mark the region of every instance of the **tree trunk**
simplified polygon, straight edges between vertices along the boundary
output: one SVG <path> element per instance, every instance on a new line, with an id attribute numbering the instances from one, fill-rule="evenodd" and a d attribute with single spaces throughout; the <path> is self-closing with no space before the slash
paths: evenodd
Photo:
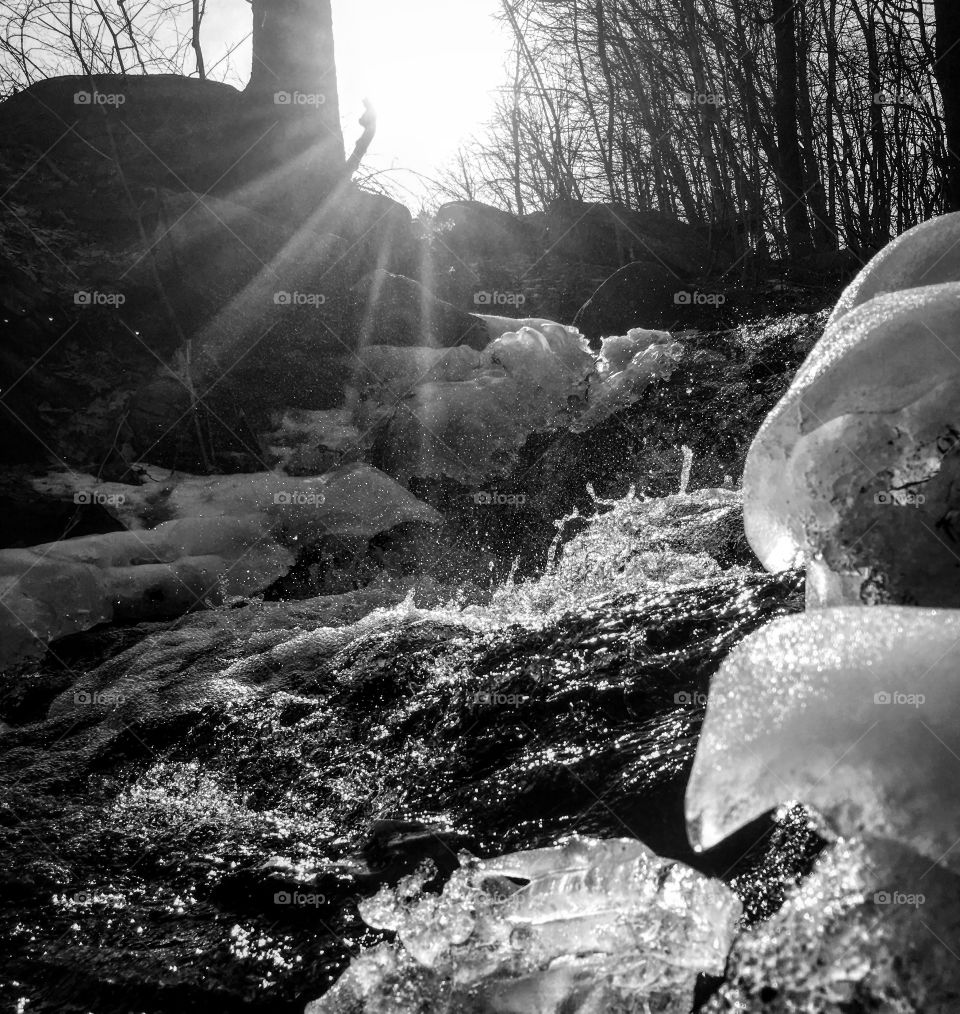
<path id="1" fill-rule="evenodd" d="M 951 210 L 960 210 L 960 4 L 955 0 L 935 0 L 934 7 L 936 22 L 936 51 L 937 57 L 934 67 L 943 102 L 947 144 L 946 185 L 949 206 Z"/>
<path id="2" fill-rule="evenodd" d="M 798 76 L 795 14 L 796 0 L 773 0 L 773 24 L 777 65 L 777 77 L 775 99 L 775 115 L 779 160 L 778 179 L 789 253 L 794 257 L 804 257 L 812 250 L 812 236 L 804 194 L 804 174 L 798 130 Z"/>
<path id="3" fill-rule="evenodd" d="M 245 161 L 256 168 L 261 183 L 279 198 L 295 202 L 286 208 L 300 215 L 320 205 L 345 175 L 345 152 L 340 120 L 330 0 L 252 0 L 253 22 L 253 55 L 251 77 L 245 92 L 252 114 L 253 149 Z"/>

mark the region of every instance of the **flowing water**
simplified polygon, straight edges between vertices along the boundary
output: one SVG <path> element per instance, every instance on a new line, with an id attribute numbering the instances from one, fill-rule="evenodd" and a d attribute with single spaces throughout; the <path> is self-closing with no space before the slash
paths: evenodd
<path id="1" fill-rule="evenodd" d="M 660 854 L 684 860 L 734 886 L 752 923 L 778 910 L 785 888 L 807 869 L 823 845 L 800 808 L 762 820 L 712 853 L 693 856 L 686 841 L 682 803 L 711 675 L 733 644 L 771 618 L 802 609 L 802 577 L 733 573 L 679 589 L 660 586 L 602 596 L 521 626 L 485 621 L 476 610 L 424 609 L 370 592 L 291 603 L 244 603 L 166 624 L 108 631 L 61 644 L 60 660 L 23 675 L 5 704 L 20 720 L 3 734 L 0 885 L 0 997 L 13 1009 L 32 1011 L 297 1011 L 324 992 L 359 948 L 382 938 L 361 922 L 356 903 L 432 859 L 440 882 L 454 869 L 463 848 L 481 857 L 549 845 L 573 831 L 598 837 L 638 837 Z"/>

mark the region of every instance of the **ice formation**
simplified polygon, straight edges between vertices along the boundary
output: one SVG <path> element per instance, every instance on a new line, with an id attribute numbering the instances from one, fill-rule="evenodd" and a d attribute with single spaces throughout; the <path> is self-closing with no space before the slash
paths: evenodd
<path id="1" fill-rule="evenodd" d="M 819 610 L 777 620 L 750 636 L 732 651 L 712 681 L 706 716 L 686 797 L 687 827 L 695 847 L 708 849 L 765 811 L 794 800 L 813 806 L 838 834 L 867 833 L 895 841 L 960 872 L 960 798 L 955 787 L 960 754 L 960 683 L 960 611 L 881 606 L 869 609 L 847 607 Z"/>
<path id="2" fill-rule="evenodd" d="M 781 910 L 766 922 L 741 934 L 735 942 L 726 970 L 727 982 L 701 1011 L 705 1014 L 846 1014 L 852 1011 L 882 1011 L 891 1014 L 956 1014 L 960 1000 L 960 967 L 955 952 L 959 915 L 960 883 L 955 874 L 894 843 L 870 838 L 862 840 L 839 839 L 822 854 L 812 872 L 792 891 Z"/>
<path id="3" fill-rule="evenodd" d="M 835 319 L 798 373 L 790 389 L 768 417 L 750 448 L 744 475 L 746 534 L 767 569 L 780 570 L 804 559 L 808 565 L 808 600 L 811 605 L 884 602 L 936 606 L 960 606 L 960 558 L 952 547 L 960 537 L 960 483 L 960 282 L 878 296 Z"/>
<path id="4" fill-rule="evenodd" d="M 371 349 L 365 352 L 355 377 L 359 400 L 356 423 L 362 432 L 375 433 L 387 469 L 403 481 L 412 476 L 444 475 L 470 485 L 478 485 L 502 471 L 531 434 L 563 427 L 582 432 L 637 400 L 649 384 L 672 375 L 683 349 L 666 333 L 634 329 L 628 336 L 607 339 L 599 356 L 591 352 L 586 338 L 576 328 L 538 319 L 495 337 L 481 354 L 469 349 Z"/>
<path id="5" fill-rule="evenodd" d="M 831 316 L 829 323 L 833 323 L 854 308 L 882 294 L 951 282 L 960 281 L 960 213 L 953 213 L 929 220 L 907 231 L 888 245 L 868 263 L 842 295 Z"/>
<path id="6" fill-rule="evenodd" d="M 675 862 L 659 858 L 634 839 L 602 840 L 575 837 L 564 845 L 479 861 L 465 854 L 441 895 L 421 893 L 431 871 L 408 877 L 360 905 L 361 914 L 370 926 L 396 932 L 398 944 L 383 944 L 357 957 L 331 992 L 307 1008 L 308 1014 L 413 1014 L 420 1011 L 482 1011 L 521 1014 L 570 1014 L 613 1010 L 688 1013 L 698 973 L 720 974 L 738 923 L 740 903 L 727 887 Z"/>
<path id="7" fill-rule="evenodd" d="M 48 641 L 110 621 L 174 616 L 206 602 L 259 592 L 288 571 L 295 558 L 294 548 L 324 535 L 370 537 L 405 521 L 439 522 L 440 516 L 384 474 L 366 464 L 303 480 L 278 473 L 204 477 L 165 475 L 145 485 L 98 484 L 89 476 L 61 472 L 42 481 L 45 489 L 59 489 L 106 505 L 132 530 L 65 540 L 23 549 L 5 549 L 0 556 L 0 668 L 44 651 Z"/>
<path id="8" fill-rule="evenodd" d="M 295 478 L 278 471 L 220 476 L 195 476 L 147 466 L 143 485 L 98 482 L 94 477 L 74 472 L 55 472 L 33 482 L 41 493 L 67 495 L 102 504 L 131 530 L 152 529 L 159 521 L 190 519 L 264 517 L 272 525 L 279 524 L 292 539 L 323 531 L 331 535 L 369 538 L 400 523 L 414 521 L 437 523 L 441 516 L 378 469 L 361 462 L 316 476 Z"/>

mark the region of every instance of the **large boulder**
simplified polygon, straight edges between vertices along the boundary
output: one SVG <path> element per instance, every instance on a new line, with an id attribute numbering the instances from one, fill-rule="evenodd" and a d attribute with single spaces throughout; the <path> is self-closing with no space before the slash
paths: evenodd
<path id="1" fill-rule="evenodd" d="M 467 260 L 504 260 L 513 257 L 534 256 L 538 235 L 536 229 L 525 220 L 479 201 L 464 200 L 449 202 L 441 206 L 434 217 L 434 223 L 438 231 L 440 242 L 459 258 Z"/>
<path id="2" fill-rule="evenodd" d="M 487 327 L 479 319 L 437 298 L 415 280 L 378 269 L 360 282 L 351 290 L 354 327 L 352 337 L 354 348 L 363 348 L 369 345 L 386 345 L 447 348 L 463 345 L 482 350 L 489 342 Z"/>
<path id="3" fill-rule="evenodd" d="M 574 260 L 616 268 L 638 260 L 652 260 L 684 276 L 696 277 L 708 271 L 712 263 L 710 246 L 700 230 L 665 213 L 654 211 L 639 211 L 612 204 L 597 204 L 575 201 L 556 201 L 547 209 L 545 247 L 549 251 Z"/>
<path id="4" fill-rule="evenodd" d="M 250 136 L 263 107 L 229 86 L 165 75 L 142 77 L 68 77 L 42 82 L 0 104 L 0 130 L 17 142 L 6 147 L 0 163 L 0 186 L 13 213 L 0 222 L 0 303 L 4 343 L 0 381 L 6 397 L 0 411 L 4 456 L 15 461 L 46 460 L 50 454 L 83 470 L 100 464 L 126 442 L 137 452 L 165 463 L 216 470 L 257 467 L 258 434 L 269 427 L 271 414 L 289 408 L 324 410 L 340 406 L 349 369 L 338 365 L 353 349 L 346 291 L 377 265 L 411 271 L 418 261 L 411 217 L 405 207 L 337 177 L 321 201 L 314 195 L 305 208 L 290 202 L 302 190 L 268 168 L 276 154 L 265 141 L 262 179 L 226 171 L 239 159 L 252 172 L 244 153 L 263 131 Z"/>
<path id="5" fill-rule="evenodd" d="M 6 154 L 32 150 L 31 163 L 45 152 L 37 170 L 18 183 L 15 199 L 34 194 L 53 166 L 59 171 L 59 208 L 71 224 L 102 234 L 112 227 L 131 228 L 131 218 L 115 168 L 114 151 L 119 158 L 128 185 L 136 192 L 142 187 L 188 188 L 202 194 L 215 188 L 230 164 L 241 157 L 250 140 L 242 133 L 243 95 L 230 85 L 167 74 L 122 77 L 118 75 L 66 76 L 40 81 L 0 103 L 0 132 L 13 142 Z"/>
<path id="6" fill-rule="evenodd" d="M 684 279 L 674 270 L 657 261 L 645 260 L 633 262 L 621 268 L 608 278 L 581 308 L 574 319 L 574 324 L 591 339 L 623 333 L 631 327 L 657 328 L 674 326 L 680 315 L 681 306 L 677 300 L 677 294 L 687 291 Z"/>

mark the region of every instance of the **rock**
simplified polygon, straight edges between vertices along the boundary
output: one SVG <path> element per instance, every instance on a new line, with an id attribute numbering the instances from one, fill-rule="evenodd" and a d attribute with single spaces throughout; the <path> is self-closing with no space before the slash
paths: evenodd
<path id="1" fill-rule="evenodd" d="M 687 793 L 686 810 L 691 839 L 698 848 L 709 848 L 766 811 L 796 800 L 819 810 L 833 832 L 843 835 L 868 834 L 893 840 L 935 862 L 960 872 L 955 846 L 960 830 L 960 809 L 952 781 L 960 742 L 957 734 L 960 693 L 956 678 L 960 649 L 960 611 L 881 606 L 871 609 L 852 607 L 820 610 L 774 621 L 735 647 L 712 681 L 704 725 Z"/>
<path id="2" fill-rule="evenodd" d="M 745 467 L 745 526 L 750 543 L 767 568 L 778 569 L 807 561 L 809 602 L 818 605 L 871 602 L 950 606 L 960 605 L 960 561 L 950 548 L 955 538 L 953 517 L 960 504 L 956 491 L 960 465 L 960 357 L 960 284 L 945 284 L 879 296 L 834 320 L 754 439 Z"/>
<path id="3" fill-rule="evenodd" d="M 370 345 L 410 346 L 444 348 L 466 345 L 479 350 L 484 349 L 489 340 L 486 327 L 475 317 L 433 296 L 416 281 L 379 269 L 352 289 L 356 332 L 352 346 L 358 349 Z"/>
<path id="4" fill-rule="evenodd" d="M 0 737 L 0 863 L 6 967 L 16 970 L 16 995 L 41 1010 L 291 1009 L 323 994 L 370 936 L 356 912 L 367 890 L 343 870 L 367 841 L 371 815 L 407 821 L 417 816 L 457 851 L 469 835 L 481 856 L 540 849 L 576 832 L 596 838 L 627 837 L 732 885 L 750 912 L 775 910 L 784 887 L 809 865 L 796 859 L 812 839 L 803 822 L 775 839 L 756 828 L 727 851 L 695 857 L 687 845 L 681 802 L 701 717 L 697 705 L 677 704 L 677 694 L 698 695 L 732 643 L 771 616 L 796 607 L 799 580 L 759 575 L 676 592 L 611 598 L 531 630 L 447 606 L 427 613 L 380 589 L 284 603 L 250 601 L 157 624 L 112 629 L 123 647 L 85 659 L 77 645 L 65 656 L 72 684 L 46 720 L 39 714 Z M 37 863 L 38 838 L 70 868 L 68 886 L 27 874 Z M 388 836 L 386 859 L 406 858 L 427 845 L 414 831 Z M 470 705 L 479 694 L 515 702 Z M 308 886 L 297 887 L 301 868 L 312 872 Z M 99 631 L 77 636 L 77 643 L 104 636 Z M 58 669 L 48 657 L 36 670 Z"/>
<path id="5" fill-rule="evenodd" d="M 651 261 L 683 277 L 695 278 L 708 270 L 712 260 L 710 248 L 698 229 L 667 214 L 654 211 L 639 211 L 612 204 L 595 204 L 573 201 L 557 201 L 548 208 L 546 241 L 549 250 L 567 258 L 617 268 L 638 261 Z"/>
<path id="6" fill-rule="evenodd" d="M 676 300 L 677 294 L 686 291 L 687 285 L 682 277 L 671 268 L 655 261 L 633 261 L 621 268 L 608 278 L 581 308 L 574 319 L 574 324 L 592 339 L 622 333 L 632 327 L 656 328 L 661 327 L 671 328 L 682 318 L 682 310 Z"/>
<path id="7" fill-rule="evenodd" d="M 848 312 L 882 294 L 952 282 L 960 282 L 960 254 L 957 247 L 960 242 L 960 211 L 934 218 L 914 227 L 901 235 L 870 260 L 844 292 L 838 302 L 829 321 L 831 325 Z"/>
<path id="8" fill-rule="evenodd" d="M 133 220 L 112 164 L 115 143 L 129 183 L 135 187 L 187 188 L 203 194 L 211 190 L 252 141 L 242 131 L 243 95 L 230 85 L 172 74 L 122 76 L 95 74 L 91 80 L 102 101 L 90 101 L 90 78 L 78 75 L 43 79 L 0 103 L 0 129 L 6 137 L 17 139 L 17 148 L 34 149 L 33 160 L 45 152 L 71 182 L 59 181 L 60 207 L 71 224 L 101 235 L 118 227 L 133 236 Z M 18 187 L 17 200 L 38 192 L 43 178 L 35 175 Z"/>
<path id="9" fill-rule="evenodd" d="M 333 233 L 345 241 L 342 273 L 357 281 L 375 267 L 412 278 L 420 269 L 420 254 L 411 214 L 407 207 L 385 195 L 365 191 L 352 184 L 339 187 L 333 198 L 309 220 L 314 230 Z"/>
<path id="10" fill-rule="evenodd" d="M 162 479 L 137 487 L 108 483 L 97 487 L 93 479 L 69 472 L 46 482 L 46 488 L 64 487 L 109 507 L 131 530 L 63 541 L 31 548 L 0 551 L 0 580 L 8 606 L 0 617 L 3 640 L 0 667 L 7 667 L 27 656 L 42 654 L 51 640 L 106 622 L 171 617 L 233 596 L 259 593 L 289 571 L 300 551 L 321 537 L 368 539 L 405 521 L 439 522 L 441 517 L 371 466 L 359 465 L 311 479 L 296 479 L 276 473 L 225 477 Z"/>
<path id="11" fill-rule="evenodd" d="M 450 383 L 470 380 L 484 366 L 485 358 L 482 352 L 464 345 L 444 349 L 424 347 L 401 348 L 389 345 L 371 345 L 358 351 L 353 382 L 362 393 L 376 387 L 388 398 L 404 398 L 418 385 L 430 383 Z"/>
<path id="12" fill-rule="evenodd" d="M 431 872 L 404 878 L 395 890 L 384 889 L 359 907 L 369 925 L 397 933 L 402 950 L 385 944 L 358 957 L 326 998 L 307 1006 L 309 1014 L 340 1014 L 383 1010 L 387 1001 L 400 1014 L 428 1009 L 459 1009 L 480 1004 L 485 1011 L 554 1014 L 619 1009 L 640 1011 L 647 1003 L 672 1014 L 689 1011 L 698 974 L 721 973 L 740 912 L 740 903 L 726 887 L 678 864 L 660 859 L 639 842 L 629 839 L 600 840 L 574 837 L 563 845 L 478 861 L 464 854 L 440 897 L 420 893 Z"/>
<path id="13" fill-rule="evenodd" d="M 29 475 L 12 471 L 0 476 L 0 514 L 3 518 L 3 525 L 0 531 L 0 548 L 22 548 L 41 543 L 53 542 L 64 537 L 77 537 L 123 530 L 124 526 L 98 502 L 76 502 L 73 496 L 66 491 L 47 494 L 37 487 Z"/>
<path id="14" fill-rule="evenodd" d="M 527 221 L 502 210 L 478 201 L 462 200 L 449 202 L 441 206 L 434 217 L 434 225 L 439 231 L 439 241 L 459 258 L 469 261 L 484 260 L 507 260 L 518 257 L 534 257 L 537 243 L 537 232 Z"/>
<path id="15" fill-rule="evenodd" d="M 341 407 L 351 368 L 342 361 L 353 351 L 347 289 L 377 265 L 408 271 L 419 265 L 411 215 L 402 205 L 338 179 L 335 194 L 323 191 L 315 139 L 310 187 L 297 185 L 295 176 L 305 165 L 285 156 L 278 171 L 278 148 L 268 139 L 247 159 L 248 151 L 279 115 L 272 97 L 244 95 L 229 86 L 168 75 L 130 77 L 94 76 L 99 101 L 74 101 L 91 86 L 85 77 L 45 80 L 0 104 L 0 126 L 19 142 L 5 150 L 0 175 L 17 212 L 3 225 L 2 247 L 18 250 L 16 282 L 2 292 L 6 361 L 0 365 L 6 452 L 15 461 L 45 460 L 50 451 L 83 470 L 98 465 L 111 453 L 119 416 L 134 430 L 129 439 L 135 454 L 176 467 L 213 472 L 268 467 L 260 438 L 286 408 L 319 411 Z M 299 139 L 279 124 L 287 156 Z M 246 184 L 254 162 L 264 171 L 254 187 Z M 122 179 L 114 163 L 114 141 L 124 172 Z M 192 409 L 190 388 L 203 402 Z"/>

